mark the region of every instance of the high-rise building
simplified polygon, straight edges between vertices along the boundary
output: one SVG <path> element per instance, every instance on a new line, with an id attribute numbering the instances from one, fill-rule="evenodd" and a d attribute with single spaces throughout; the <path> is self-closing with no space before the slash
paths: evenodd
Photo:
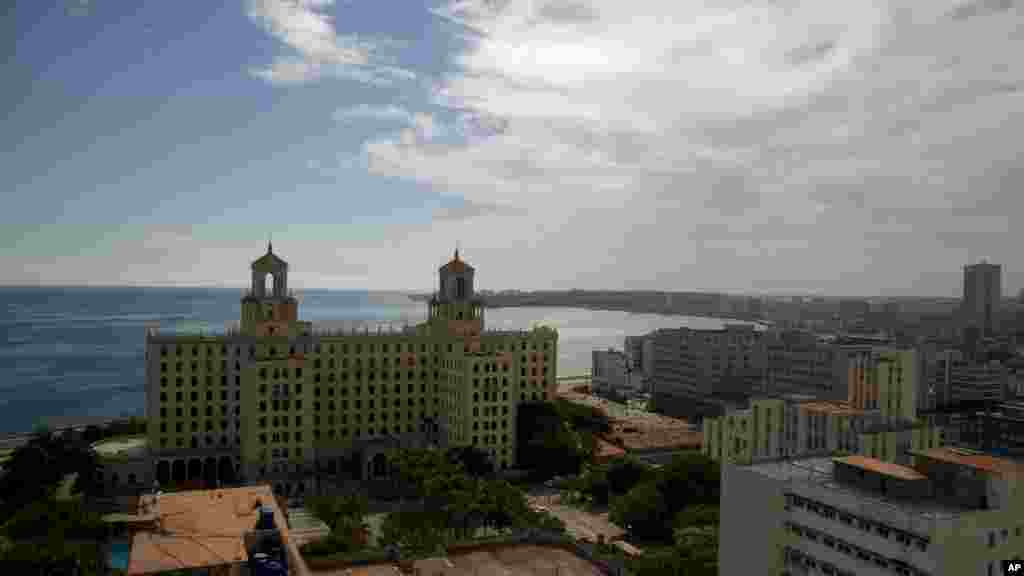
<path id="1" fill-rule="evenodd" d="M 387 452 L 394 447 L 434 445 L 476 446 L 488 452 L 499 469 L 514 465 L 517 407 L 521 402 L 551 400 L 556 392 L 557 331 L 544 326 L 521 332 L 484 330 L 484 304 L 474 293 L 474 268 L 456 256 L 440 269 L 440 287 L 429 303 L 428 321 L 416 326 L 387 332 L 332 328 L 298 320 L 299 302 L 288 289 L 288 264 L 269 249 L 251 265 L 252 288 L 242 297 L 240 326 L 223 334 L 146 333 L 146 406 L 149 448 L 155 463 L 155 478 L 162 483 L 204 480 L 207 485 L 238 480 L 266 481 L 285 494 L 309 491 L 314 475 L 363 480 L 388 474 Z"/>
<path id="2" fill-rule="evenodd" d="M 623 352 L 612 349 L 592 351 L 592 374 L 591 378 L 593 388 L 598 391 L 614 391 L 618 392 L 635 391 L 641 382 L 640 373 L 632 368 L 629 356 Z"/>
<path id="3" fill-rule="evenodd" d="M 1002 574 L 1000 561 L 1020 557 L 1024 545 L 1022 518 L 1024 514 L 1024 492 L 1018 488 L 1024 467 L 1013 461 L 956 448 L 932 448 L 911 450 L 912 466 L 890 463 L 864 456 L 818 457 L 795 460 L 783 459 L 746 465 L 723 464 L 719 537 L 719 573 L 776 575 L 821 574 L 836 576 L 904 576 L 989 575 Z"/>
<path id="4" fill-rule="evenodd" d="M 977 329 L 982 337 L 992 337 L 998 333 L 1002 290 L 1002 273 L 1001 266 L 984 261 L 964 267 L 964 281 L 962 307 L 964 326 Z"/>

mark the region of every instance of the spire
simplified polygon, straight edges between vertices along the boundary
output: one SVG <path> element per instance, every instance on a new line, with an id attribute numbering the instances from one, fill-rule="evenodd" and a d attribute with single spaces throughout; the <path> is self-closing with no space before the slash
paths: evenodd
<path id="1" fill-rule="evenodd" d="M 271 235 L 268 239 L 268 254 L 271 254 L 272 252 L 272 237 Z"/>

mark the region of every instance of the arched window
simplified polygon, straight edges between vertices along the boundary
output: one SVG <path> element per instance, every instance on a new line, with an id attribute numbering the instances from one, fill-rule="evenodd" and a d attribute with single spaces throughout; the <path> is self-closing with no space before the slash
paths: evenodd
<path id="1" fill-rule="evenodd" d="M 267 296 L 275 296 L 274 292 L 275 286 L 273 274 L 267 273 L 264 278 L 264 294 Z"/>

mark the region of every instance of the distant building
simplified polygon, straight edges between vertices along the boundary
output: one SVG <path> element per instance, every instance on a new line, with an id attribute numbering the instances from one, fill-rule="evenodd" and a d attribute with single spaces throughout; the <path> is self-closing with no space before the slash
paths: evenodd
<path id="1" fill-rule="evenodd" d="M 748 465 L 723 464 L 719 538 L 719 569 L 721 574 L 826 574 L 836 576 L 921 576 L 1000 575 L 1000 560 L 1021 557 L 1021 519 L 1024 515 L 1024 492 L 1018 484 L 1024 473 L 1020 463 L 954 448 L 912 450 L 913 466 L 900 465 L 862 456 L 830 457 L 767 461 Z"/>
<path id="2" fill-rule="evenodd" d="M 776 394 L 811 394 L 822 400 L 846 400 L 848 395 L 848 368 L 852 354 L 868 348 L 862 345 L 846 345 L 833 340 L 826 340 L 811 332 L 796 330 L 773 330 L 766 333 L 762 339 L 764 366 L 764 392 Z"/>
<path id="3" fill-rule="evenodd" d="M 641 389 L 641 379 L 639 374 L 635 374 L 631 366 L 630 358 L 624 352 L 610 349 L 606 350 L 592 350 L 592 369 L 591 382 L 594 389 L 600 391 L 609 391 L 622 392 L 627 390 L 634 391 Z"/>
<path id="4" fill-rule="evenodd" d="M 1002 293 L 1002 271 L 1001 266 L 984 261 L 964 267 L 964 278 L 963 297 L 961 309 L 965 329 L 969 327 L 977 329 L 982 337 L 992 337 L 998 333 Z"/>
<path id="5" fill-rule="evenodd" d="M 650 379 L 653 373 L 654 357 L 653 339 L 648 335 L 640 336 L 627 336 L 625 339 L 625 352 L 630 359 L 632 369 L 644 379 Z"/>
<path id="6" fill-rule="evenodd" d="M 968 401 L 986 401 L 997 402 L 1007 400 L 1014 394 L 1009 368 L 997 361 L 985 362 L 972 361 L 957 350 L 947 350 L 938 355 L 931 367 L 931 375 L 930 387 L 934 392 L 936 405 L 940 406 Z"/>
<path id="7" fill-rule="evenodd" d="M 723 394 L 748 393 L 759 388 L 762 379 L 761 332 L 749 325 L 727 325 L 724 329 L 702 330 L 687 328 L 659 330 L 652 333 L 654 362 L 653 362 L 654 395 L 693 397 Z"/>

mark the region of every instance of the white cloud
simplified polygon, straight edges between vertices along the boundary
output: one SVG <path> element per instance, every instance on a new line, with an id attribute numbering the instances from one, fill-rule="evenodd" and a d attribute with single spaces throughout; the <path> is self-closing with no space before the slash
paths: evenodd
<path id="1" fill-rule="evenodd" d="M 248 16 L 295 54 L 278 56 L 269 66 L 250 69 L 253 75 L 265 81 L 276 84 L 299 84 L 315 81 L 327 75 L 374 84 L 388 84 L 396 80 L 409 80 L 415 78 L 415 73 L 384 63 L 377 54 L 377 45 L 353 35 L 338 35 L 333 18 L 326 12 L 334 6 L 334 0 L 249 0 Z"/>
<path id="2" fill-rule="evenodd" d="M 371 106 L 362 104 L 358 106 L 336 110 L 333 114 L 333 120 L 340 122 L 346 122 L 359 119 L 368 119 L 388 121 L 397 121 L 410 126 L 413 122 L 413 115 L 408 111 L 395 105 L 387 106 Z"/>
<path id="3" fill-rule="evenodd" d="M 410 128 L 368 141 L 364 148 L 371 173 L 410 179 L 483 205 L 500 204 L 527 211 L 529 215 L 494 214 L 468 223 L 444 221 L 400 244 L 425 257 L 430 238 L 480 232 L 481 255 L 504 262 L 503 286 L 528 285 L 533 271 L 553 284 L 615 286 L 646 277 L 650 286 L 736 290 L 800 285 L 841 292 L 928 292 L 938 289 L 934 280 L 922 285 L 915 270 L 946 273 L 944 291 L 957 292 L 959 266 L 978 252 L 1000 253 L 1009 267 L 1024 263 L 1011 249 L 1003 215 L 1024 209 L 1024 195 L 1003 192 L 1021 187 L 1011 159 L 1022 153 L 1017 135 L 1024 126 L 1024 62 L 1012 56 L 1024 50 L 1024 10 L 1013 6 L 994 15 L 985 0 L 972 12 L 955 2 L 873 0 L 860 3 L 655 1 L 454 1 L 436 13 L 472 29 L 451 73 L 434 87 L 435 103 L 464 113 L 447 131 L 465 139 L 464 145 L 418 136 Z M 984 212 L 969 222 L 958 215 L 980 202 Z M 493 233 L 502 238 L 494 243 L 481 238 Z"/>

